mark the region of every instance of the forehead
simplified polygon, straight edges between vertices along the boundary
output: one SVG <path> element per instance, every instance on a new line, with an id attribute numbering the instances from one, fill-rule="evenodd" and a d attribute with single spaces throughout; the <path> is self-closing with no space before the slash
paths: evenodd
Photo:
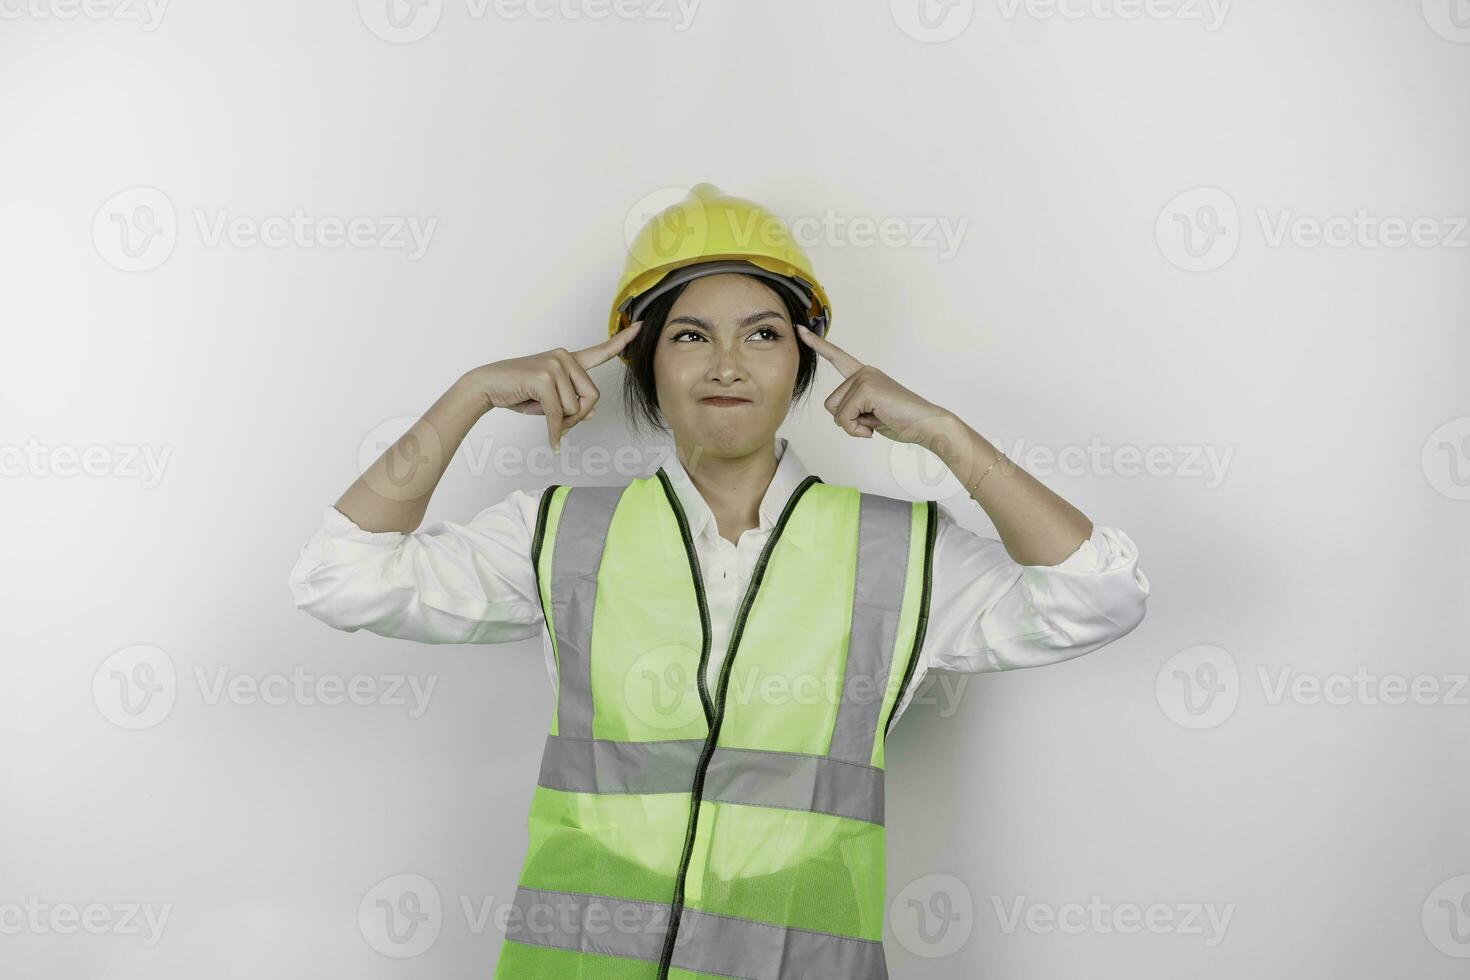
<path id="1" fill-rule="evenodd" d="M 695 279 L 687 285 L 670 310 L 670 318 L 681 315 L 694 315 L 716 320 L 745 315 L 760 310 L 773 310 L 785 318 L 787 314 L 786 305 L 780 295 L 775 289 L 755 278 L 734 273 L 721 273 Z"/>

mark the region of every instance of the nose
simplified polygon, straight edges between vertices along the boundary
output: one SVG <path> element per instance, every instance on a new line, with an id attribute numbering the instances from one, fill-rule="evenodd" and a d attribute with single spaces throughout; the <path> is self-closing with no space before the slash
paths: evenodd
<path id="1" fill-rule="evenodd" d="M 745 374 L 740 358 L 738 345 L 723 343 L 712 343 L 710 361 L 707 373 L 707 380 L 728 384 L 743 379 Z"/>

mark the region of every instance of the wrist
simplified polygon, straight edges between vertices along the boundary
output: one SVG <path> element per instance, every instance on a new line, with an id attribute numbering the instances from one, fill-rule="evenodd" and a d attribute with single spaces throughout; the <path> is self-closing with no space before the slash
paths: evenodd
<path id="1" fill-rule="evenodd" d="M 967 494 L 973 495 L 980 482 L 989 475 L 993 479 L 992 471 L 1006 469 L 1010 464 L 1001 450 L 952 412 L 934 421 L 931 449 L 962 483 Z"/>
<path id="2" fill-rule="evenodd" d="M 952 469 L 956 460 L 965 457 L 970 451 L 971 439 L 975 435 L 968 425 L 953 412 L 944 410 L 924 422 L 920 430 L 918 442 Z"/>
<path id="3" fill-rule="evenodd" d="M 477 420 L 491 410 L 494 406 L 486 394 L 487 389 L 479 373 L 480 369 L 476 368 L 460 376 L 445 393 L 441 400 L 455 413 Z"/>

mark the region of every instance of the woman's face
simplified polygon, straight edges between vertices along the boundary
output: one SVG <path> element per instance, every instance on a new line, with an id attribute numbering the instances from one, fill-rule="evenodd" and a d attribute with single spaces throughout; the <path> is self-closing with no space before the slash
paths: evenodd
<path id="1" fill-rule="evenodd" d="M 660 412 L 680 445 L 719 457 L 746 456 L 771 441 L 789 409 L 800 363 L 799 343 L 784 302 L 773 288 L 747 275 L 728 273 L 701 277 L 687 285 L 671 308 L 654 353 L 653 367 Z"/>

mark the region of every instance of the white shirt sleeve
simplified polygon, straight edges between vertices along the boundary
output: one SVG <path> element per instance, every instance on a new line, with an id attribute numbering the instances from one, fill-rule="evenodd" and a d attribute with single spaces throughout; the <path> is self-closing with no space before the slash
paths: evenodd
<path id="1" fill-rule="evenodd" d="M 386 636 L 432 643 L 504 643 L 536 636 L 544 622 L 530 550 L 540 494 L 517 490 L 463 524 L 441 520 L 411 533 L 364 531 L 334 507 L 328 507 L 321 527 L 304 546 L 288 579 L 296 607 L 337 629 L 352 631 L 363 629 Z"/>
<path id="2" fill-rule="evenodd" d="M 1144 618 L 1149 583 L 1139 566 L 1136 545 L 1122 530 L 1098 525 L 1067 559 L 1052 566 L 1025 566 L 1012 561 L 1001 542 L 966 530 L 941 504 L 936 538 L 930 616 L 922 659 L 928 668 L 968 672 L 997 671 L 1046 665 L 1077 657 L 1114 641 L 1134 629 Z"/>
<path id="3" fill-rule="evenodd" d="M 1057 663 L 1090 652 L 1130 632 L 1143 620 L 1150 583 L 1137 565 L 1137 547 L 1123 531 L 1094 524 L 1093 534 L 1066 559 L 1054 566 L 1023 566 L 1011 560 L 1001 541 L 981 536 L 958 524 L 944 506 L 939 504 L 929 619 L 916 671 L 894 711 L 894 724 L 911 702 L 930 669 L 972 673 L 1005 670 Z"/>

